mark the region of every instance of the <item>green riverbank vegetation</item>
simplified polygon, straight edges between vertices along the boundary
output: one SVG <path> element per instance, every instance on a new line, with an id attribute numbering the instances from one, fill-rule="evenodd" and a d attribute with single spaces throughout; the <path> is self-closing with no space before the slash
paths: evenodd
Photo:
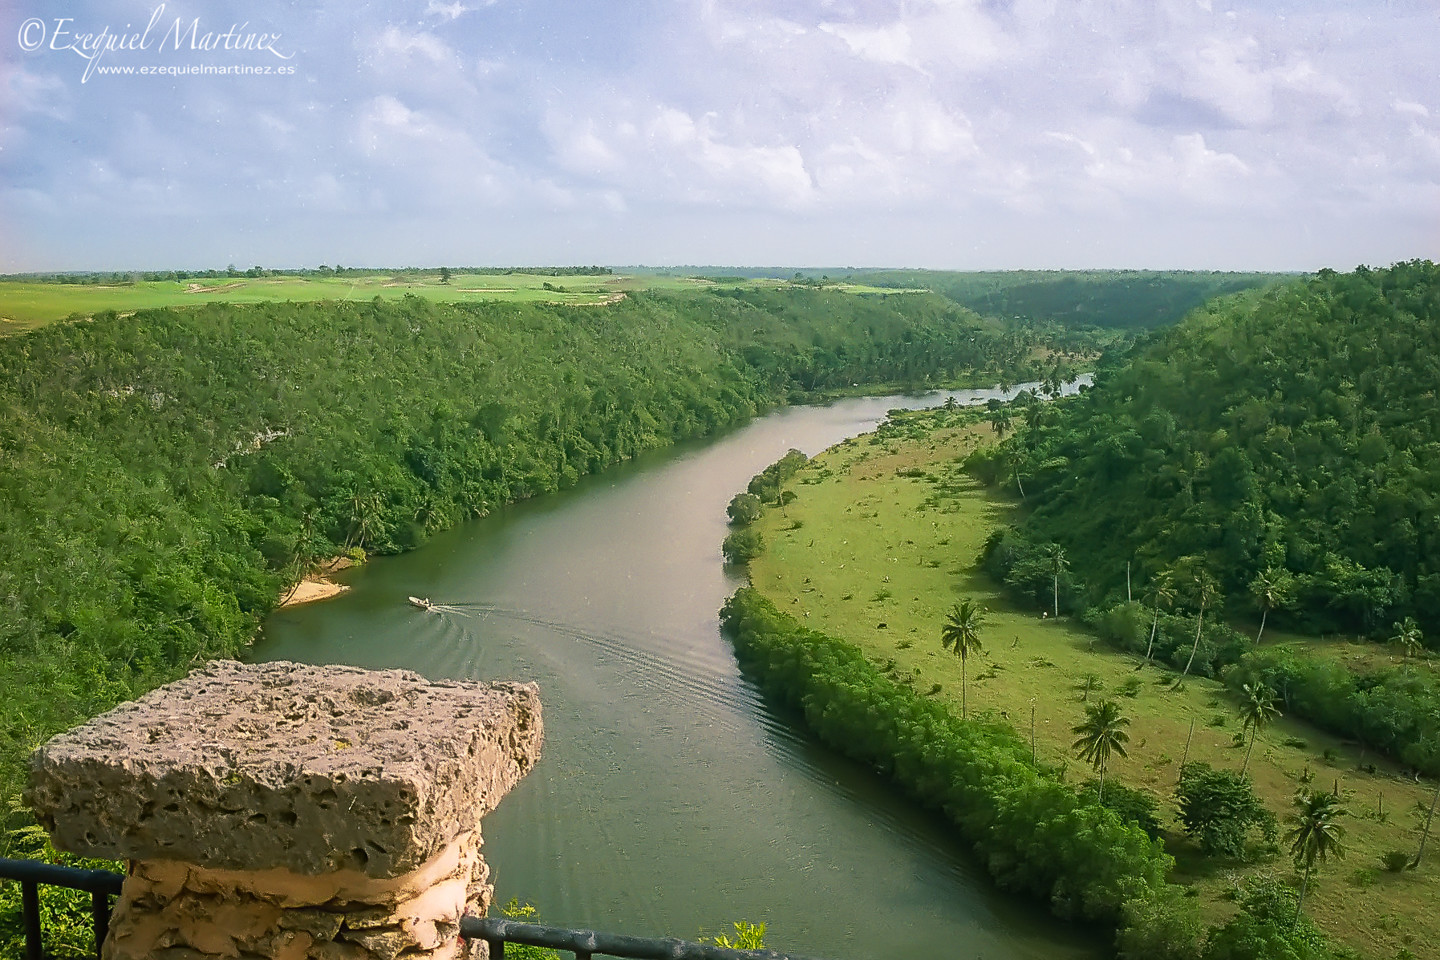
<path id="1" fill-rule="evenodd" d="M 1002 885 L 1044 898 L 1062 915 L 1091 916 L 1116 925 L 1122 957 L 1230 958 L 1420 957 L 1440 940 L 1440 862 L 1430 852 L 1412 869 L 1436 787 L 1401 765 L 1303 721 L 1278 692 L 1247 707 L 1244 685 L 1265 679 L 1236 675 L 1234 687 L 1197 670 L 1178 684 L 1185 663 L 1114 646 L 1084 621 L 1069 580 L 1091 572 L 1081 551 L 1063 548 L 1066 564 L 1037 565 L 1034 589 L 1017 590 L 990 575 L 982 558 L 994 533 L 1023 524 L 1035 495 L 1027 481 L 1024 501 L 1013 485 L 983 486 L 963 465 L 976 451 L 994 448 L 998 428 L 984 411 L 943 410 L 893 415 L 876 433 L 839 444 L 796 473 L 784 512 L 769 506 L 750 524 L 765 546 L 748 564 L 753 591 L 742 591 L 726 610 L 742 664 L 761 685 L 795 708 L 832 746 L 872 764 L 907 793 L 952 818 Z M 948 616 L 966 599 L 984 610 L 978 645 L 963 662 L 942 644 Z M 1091 828 L 1051 838 L 1047 806 L 1013 800 L 1011 776 L 1074 808 Z M 996 818 L 1025 816 L 1044 841 L 1025 848 L 1036 872 L 1012 879 L 1011 855 L 994 851 L 1020 828 L 1009 820 L 996 836 Z M 1062 878 L 1069 843 L 1086 844 L 1098 835 L 1115 844 L 1083 879 Z M 1307 809 L 1325 810 L 1341 842 L 1320 854 L 1296 833 Z M 1191 650 L 1199 608 L 1169 625 Z M 1136 870 L 1138 895 L 1119 894 L 1110 870 Z M 1108 738 L 1102 805 L 1096 753 L 1083 744 Z M 1121 827 L 1156 841 L 1143 857 L 1138 849 Z M 1222 605 L 1214 602 L 1205 620 L 1223 626 Z M 1058 576 L 1061 617 L 1052 614 Z"/>

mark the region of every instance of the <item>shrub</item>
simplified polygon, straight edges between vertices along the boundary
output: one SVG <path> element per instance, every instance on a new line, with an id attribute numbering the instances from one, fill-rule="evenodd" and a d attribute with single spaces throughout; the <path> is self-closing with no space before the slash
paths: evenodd
<path id="1" fill-rule="evenodd" d="M 1272 878 L 1249 878 L 1236 894 L 1241 909 L 1230 921 L 1212 930 L 1202 955 L 1203 960 L 1331 960 L 1335 955 L 1326 938 L 1308 918 L 1299 913 L 1297 892 Z"/>
<path id="2" fill-rule="evenodd" d="M 1122 921 L 1116 943 L 1119 960 L 1200 960 L 1204 929 L 1195 901 L 1186 895 L 1185 888 L 1170 884 L 1166 884 L 1144 896 L 1129 900 L 1122 907 Z"/>
<path id="3" fill-rule="evenodd" d="M 756 531 L 746 528 L 731 533 L 723 540 L 722 549 L 726 562 L 732 564 L 744 564 L 760 555 L 764 547 L 763 537 Z"/>
<path id="4" fill-rule="evenodd" d="M 1409 852 L 1391 850 L 1382 855 L 1381 860 L 1382 864 L 1387 871 L 1394 872 L 1399 872 L 1405 869 L 1409 864 L 1411 856 Z"/>
<path id="5" fill-rule="evenodd" d="M 1266 841 L 1273 841 L 1277 831 L 1276 817 L 1262 805 L 1255 793 L 1250 779 L 1234 772 L 1212 769 L 1208 764 L 1196 763 L 1186 766 L 1177 791 L 1181 821 L 1187 832 L 1207 855 L 1221 855 L 1238 858 L 1243 855 L 1251 830 L 1258 827 Z"/>
<path id="6" fill-rule="evenodd" d="M 762 504 L 760 498 L 754 494 L 747 492 L 742 492 L 733 497 L 727 507 L 727 516 L 732 524 L 747 525 L 752 523 L 760 517 L 762 512 Z"/>

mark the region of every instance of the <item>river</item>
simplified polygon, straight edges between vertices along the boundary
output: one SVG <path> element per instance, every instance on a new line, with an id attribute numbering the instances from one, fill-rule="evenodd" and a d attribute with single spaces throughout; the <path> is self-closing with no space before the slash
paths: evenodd
<path id="1" fill-rule="evenodd" d="M 541 689 L 547 740 L 542 760 L 483 824 L 498 905 L 513 897 L 538 905 L 543 922 L 637 935 L 695 937 L 729 931 L 730 920 L 767 921 L 770 947 L 835 960 L 959 957 L 970 960 L 1089 960 L 1105 953 L 1095 935 L 1057 923 L 1038 906 L 1000 893 L 947 824 L 898 797 L 889 783 L 827 751 L 775 713 L 739 673 L 731 647 L 718 631 L 718 608 L 744 577 L 721 563 L 726 503 L 753 475 L 794 446 L 810 454 L 873 428 L 890 408 L 932 406 L 953 394 L 961 403 L 981 403 L 999 391 L 973 390 L 916 397 L 879 397 L 781 409 L 714 438 L 680 445 L 615 467 L 566 491 L 515 506 L 433 538 L 423 549 L 350 571 L 351 592 L 332 601 L 278 611 L 266 622 L 254 658 L 408 668 L 432 678 L 534 679 Z M 429 614 L 406 604 L 408 594 L 431 598 L 449 611 Z"/>

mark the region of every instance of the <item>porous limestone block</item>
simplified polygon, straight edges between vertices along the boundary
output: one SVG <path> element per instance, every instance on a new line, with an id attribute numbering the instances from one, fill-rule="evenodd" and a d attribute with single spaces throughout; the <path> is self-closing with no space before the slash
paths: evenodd
<path id="1" fill-rule="evenodd" d="M 242 871 L 209 869 L 171 860 L 133 862 L 114 914 L 104 952 L 105 960 L 138 960 L 149 957 L 240 959 L 261 956 L 278 960 L 391 960 L 399 956 L 421 960 L 484 956 L 480 944 L 463 944 L 458 936 L 460 918 L 467 913 L 484 916 L 493 894 L 477 831 L 462 834 L 426 864 L 400 877 L 378 879 L 350 869 L 315 877 L 282 870 Z"/>
<path id="2" fill-rule="evenodd" d="M 539 694 L 534 684 L 431 681 L 411 672 L 275 662 L 250 665 L 221 660 L 56 737 L 33 754 L 27 800 L 59 849 L 78 854 L 145 861 L 173 860 L 211 869 L 254 871 L 277 868 L 306 876 L 352 871 L 374 878 L 396 878 L 424 865 L 478 823 L 537 761 L 543 739 Z"/>

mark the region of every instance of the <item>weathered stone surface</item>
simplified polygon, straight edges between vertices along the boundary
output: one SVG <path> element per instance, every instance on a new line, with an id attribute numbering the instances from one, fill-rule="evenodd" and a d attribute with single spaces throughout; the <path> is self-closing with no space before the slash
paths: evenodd
<path id="1" fill-rule="evenodd" d="M 477 823 L 537 761 L 543 737 L 538 691 L 533 684 L 428 681 L 415 673 L 277 663 L 251 665 L 219 661 L 129 704 L 124 705 L 52 740 L 33 755 L 27 800 L 61 849 L 81 854 L 147 861 L 170 860 L 213 869 L 258 871 L 276 867 L 290 874 L 314 876 L 342 872 L 373 878 L 398 877 L 428 864 Z"/>
<path id="2" fill-rule="evenodd" d="M 298 875 L 284 870 L 240 871 L 205 868 L 166 859 L 133 863 L 116 907 L 104 952 L 105 960 L 135 960 L 158 956 L 204 960 L 241 960 L 252 957 L 298 960 L 388 960 L 402 956 L 416 960 L 484 956 L 478 945 L 460 943 L 459 920 L 466 912 L 484 916 L 493 895 L 477 829 L 458 837 L 427 863 L 397 878 L 374 878 L 350 870 L 319 876 Z"/>

